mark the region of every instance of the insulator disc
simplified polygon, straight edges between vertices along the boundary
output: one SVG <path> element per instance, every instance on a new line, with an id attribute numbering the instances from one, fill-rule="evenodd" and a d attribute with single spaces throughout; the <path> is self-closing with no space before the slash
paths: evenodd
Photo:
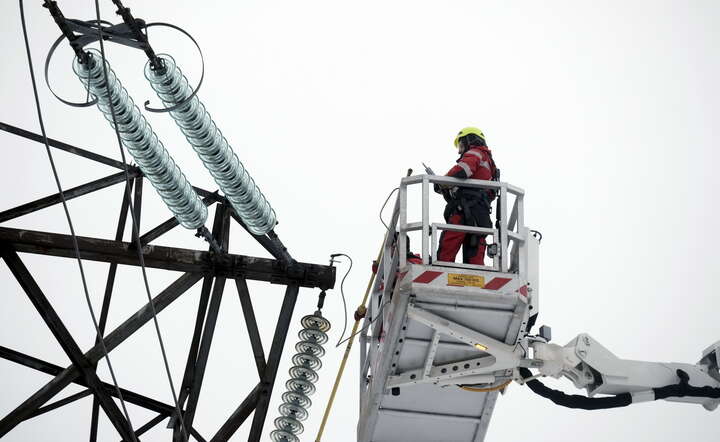
<path id="1" fill-rule="evenodd" d="M 308 396 L 303 393 L 298 392 L 294 391 L 286 391 L 282 396 L 283 402 L 298 405 L 305 408 L 310 408 L 312 404 L 311 400 Z"/>
<path id="2" fill-rule="evenodd" d="M 307 315 L 301 319 L 301 325 L 305 328 L 315 328 L 325 332 L 329 331 L 331 327 L 330 322 L 325 318 L 321 316 L 315 315 Z"/>
<path id="3" fill-rule="evenodd" d="M 283 430 L 275 430 L 271 432 L 270 437 L 273 442 L 300 442 L 299 438 L 291 433 Z"/>
<path id="4" fill-rule="evenodd" d="M 310 397 L 316 390 L 315 385 L 311 382 L 301 379 L 293 378 L 288 380 L 285 385 L 287 389 L 292 391 L 301 392 Z"/>
<path id="5" fill-rule="evenodd" d="M 302 423 L 298 420 L 294 418 L 286 416 L 281 416 L 276 418 L 274 422 L 277 429 L 287 431 L 294 434 L 301 434 L 304 430 Z"/>
<path id="6" fill-rule="evenodd" d="M 310 341 L 301 341 L 296 344 L 295 348 L 297 352 L 303 353 L 310 354 L 317 357 L 321 357 L 325 355 L 325 349 L 320 345 Z"/>
<path id="7" fill-rule="evenodd" d="M 303 329 L 298 333 L 298 337 L 303 341 L 307 341 L 314 342 L 320 345 L 326 344 L 329 338 L 326 333 L 316 329 Z"/>
<path id="8" fill-rule="evenodd" d="M 289 369 L 289 373 L 292 378 L 297 378 L 306 380 L 310 382 L 316 383 L 319 378 L 318 374 L 314 370 L 301 366 L 294 366 Z"/>
<path id="9" fill-rule="evenodd" d="M 297 405 L 286 403 L 282 403 L 278 408 L 278 410 L 282 415 L 295 418 L 299 421 L 303 421 L 307 419 L 308 415 L 308 411 L 303 407 Z"/>
<path id="10" fill-rule="evenodd" d="M 322 367 L 322 363 L 320 359 L 310 354 L 301 353 L 297 353 L 292 357 L 292 361 L 294 365 L 299 366 L 303 366 L 312 369 L 316 371 Z"/>

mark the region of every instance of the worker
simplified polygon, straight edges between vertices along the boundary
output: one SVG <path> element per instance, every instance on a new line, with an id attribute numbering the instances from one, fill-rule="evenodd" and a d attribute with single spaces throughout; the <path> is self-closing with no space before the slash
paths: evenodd
<path id="1" fill-rule="evenodd" d="M 490 218 L 491 204 L 495 197 L 495 191 L 486 189 L 468 188 L 434 185 L 434 191 L 442 193 L 447 203 L 444 213 L 444 220 L 449 224 L 489 228 L 493 226 Z M 463 179 L 498 180 L 498 171 L 493 160 L 491 151 L 487 146 L 483 132 L 479 129 L 474 127 L 465 127 L 457 135 L 454 142 L 460 156 L 455 166 L 450 169 L 446 176 Z M 443 231 L 440 238 L 437 254 L 437 261 L 454 262 L 461 245 L 463 249 L 463 262 L 469 264 L 484 265 L 484 258 L 486 247 L 486 235 L 468 234 L 463 232 Z"/>

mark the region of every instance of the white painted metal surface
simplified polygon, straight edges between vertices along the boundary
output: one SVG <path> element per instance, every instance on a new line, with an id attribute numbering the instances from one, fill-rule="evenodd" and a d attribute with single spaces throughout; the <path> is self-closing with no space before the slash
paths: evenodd
<path id="1" fill-rule="evenodd" d="M 538 312 L 538 241 L 523 224 L 523 191 L 504 183 L 431 176 L 419 176 L 402 179 L 390 229 L 394 233 L 387 236 L 368 312 L 361 335 L 360 410 L 357 432 L 358 442 L 424 441 L 429 442 L 480 442 L 484 439 L 500 390 L 512 380 L 524 383 L 519 367 L 540 369 L 538 376 L 567 377 L 578 388 L 585 388 L 589 396 L 630 394 L 631 403 L 663 399 L 704 405 L 710 411 L 720 406 L 720 340 L 705 350 L 698 364 L 661 363 L 620 359 L 585 333 L 563 347 L 549 343 L 549 333 L 528 337 L 528 330 Z M 498 222 L 491 230 L 431 222 L 428 208 L 429 185 L 434 184 L 494 189 L 499 196 Z M 500 252 L 489 265 L 482 266 L 436 261 L 437 232 L 444 230 L 489 234 Z M 407 221 L 407 186 L 422 185 L 422 221 Z M 422 231 L 422 264 L 408 264 L 407 235 L 409 231 Z M 543 390 L 542 384 L 532 383 L 534 391 L 572 408 L 580 406 L 576 398 L 565 397 L 557 401 L 560 393 Z M 514 198 L 512 209 L 507 213 L 508 194 Z M 689 387 L 705 387 L 691 392 Z M 680 384 L 681 376 L 688 383 Z"/>
<path id="2" fill-rule="evenodd" d="M 523 225 L 522 205 L 523 191 L 503 183 L 432 176 L 403 178 L 390 228 L 399 232 L 396 238 L 388 234 L 361 339 L 360 412 L 356 437 L 360 442 L 423 441 L 483 441 L 499 392 L 468 392 L 457 386 L 496 387 L 512 379 L 514 369 L 525 356 L 526 349 L 518 344 L 537 305 L 537 270 L 528 268 L 537 265 L 537 242 Z M 499 225 L 486 231 L 498 244 L 500 252 L 487 267 L 454 263 L 439 263 L 435 261 L 437 230 L 462 230 L 470 232 L 475 228 L 431 222 L 428 208 L 429 188 L 434 182 L 495 189 L 506 204 L 508 192 L 516 199 L 508 218 L 502 209 Z M 422 222 L 407 222 L 407 185 L 419 184 L 423 187 Z M 406 232 L 422 230 L 422 264 L 408 264 L 406 256 Z M 535 258 L 532 266 L 527 265 L 530 254 Z"/>

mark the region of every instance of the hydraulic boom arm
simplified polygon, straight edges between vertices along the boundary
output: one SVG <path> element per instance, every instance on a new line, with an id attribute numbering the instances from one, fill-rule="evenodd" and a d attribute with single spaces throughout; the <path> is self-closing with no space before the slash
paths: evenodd
<path id="1" fill-rule="evenodd" d="M 586 388 L 589 398 L 568 395 L 545 387 L 537 381 L 528 381 L 529 370 L 520 368 L 521 375 L 533 390 L 561 405 L 577 408 L 596 409 L 617 407 L 634 403 L 664 399 L 670 401 L 700 404 L 712 412 L 720 403 L 720 372 L 718 366 L 720 351 L 720 340 L 704 350 L 699 362 L 695 365 L 679 363 L 660 363 L 620 359 L 587 334 L 580 334 L 563 347 L 542 341 L 535 341 L 531 345 L 535 362 L 540 374 L 557 378 L 563 376 L 571 380 L 577 388 Z M 615 395 L 615 402 L 606 397 L 593 398 L 598 394 Z M 599 402 L 593 407 L 593 401 L 603 400 L 606 406 Z"/>

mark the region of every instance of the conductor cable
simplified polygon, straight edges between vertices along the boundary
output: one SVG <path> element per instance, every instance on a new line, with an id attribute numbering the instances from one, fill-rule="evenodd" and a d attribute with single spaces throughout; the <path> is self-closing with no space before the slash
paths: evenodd
<path id="1" fill-rule="evenodd" d="M 349 267 L 341 281 L 340 291 L 343 304 L 344 314 L 343 316 L 344 320 L 343 330 L 336 346 L 337 347 L 341 345 L 344 341 L 343 338 L 347 330 L 347 317 L 348 315 L 346 298 L 344 292 L 344 284 L 347 277 L 352 269 L 353 265 L 353 261 L 351 257 L 346 254 L 342 253 L 331 254 L 331 263 L 334 262 L 334 258 L 341 256 L 346 257 L 349 261 Z"/>
<path id="2" fill-rule="evenodd" d="M 74 227 L 62 186 L 59 177 L 52 153 L 50 149 L 42 115 L 29 42 L 25 17 L 23 0 L 19 0 L 20 15 L 23 35 L 32 85 L 37 114 L 42 135 L 51 168 L 71 234 L 73 246 L 80 273 L 85 298 L 96 333 L 96 338 L 100 345 L 110 373 L 114 387 L 118 396 L 124 416 L 128 423 L 134 441 L 138 442 L 134 432 L 128 411 L 113 367 L 99 327 L 98 323 L 90 298 L 87 283 Z"/>
<path id="3" fill-rule="evenodd" d="M 143 281 L 149 305 L 151 309 L 153 321 L 159 344 L 167 378 L 169 383 L 176 413 L 181 426 L 181 432 L 186 442 L 189 438 L 188 433 L 185 427 L 182 412 L 180 408 L 172 377 L 155 307 L 153 303 L 146 270 L 138 226 L 134 208 L 130 196 L 130 177 L 129 173 L 121 136 L 117 126 L 117 121 L 114 107 L 109 105 L 113 126 L 116 136 L 123 164 L 126 183 L 126 196 L 130 205 L 129 208 L 129 213 L 131 217 L 133 236 L 142 273 Z M 108 74 L 103 39 L 102 26 L 98 27 L 101 59 L 103 70 L 103 75 L 108 97 L 111 97 L 110 86 L 108 82 Z M 96 18 L 98 22 L 101 20 L 100 15 L 99 0 L 95 0 L 95 4 Z"/>

